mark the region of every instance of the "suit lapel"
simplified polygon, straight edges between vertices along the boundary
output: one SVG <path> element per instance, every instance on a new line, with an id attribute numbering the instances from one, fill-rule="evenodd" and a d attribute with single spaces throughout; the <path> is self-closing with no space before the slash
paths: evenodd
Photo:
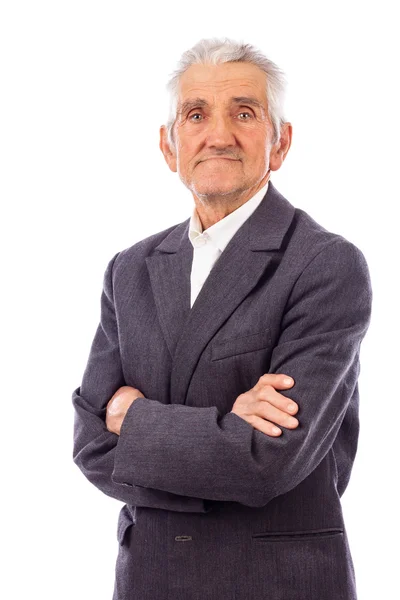
<path id="1" fill-rule="evenodd" d="M 270 181 L 267 192 L 260 204 L 234 235 L 211 270 L 191 309 L 190 306 L 190 278 L 193 254 L 193 248 L 188 237 L 190 219 L 177 226 L 155 249 L 154 253 L 146 259 L 160 324 L 173 360 L 171 379 L 171 402 L 184 404 L 190 380 L 202 351 L 213 336 L 255 286 L 265 272 L 273 267 L 279 259 L 279 250 L 294 215 L 295 208 L 279 193 Z"/>
<path id="2" fill-rule="evenodd" d="M 188 231 L 190 219 L 188 219 L 173 230 L 155 249 L 155 253 L 146 257 L 146 261 L 159 320 L 171 357 L 174 355 L 177 342 L 190 310 L 190 277 L 193 254 L 193 247 L 188 237 Z"/>

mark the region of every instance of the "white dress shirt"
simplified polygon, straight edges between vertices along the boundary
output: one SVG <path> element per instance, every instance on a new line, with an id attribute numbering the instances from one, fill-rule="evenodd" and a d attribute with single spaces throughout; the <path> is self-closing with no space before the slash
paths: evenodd
<path id="1" fill-rule="evenodd" d="M 189 226 L 189 238 L 193 246 L 193 257 L 191 273 L 191 308 L 213 266 L 233 236 L 255 210 L 267 192 L 268 187 L 268 183 L 246 202 L 231 213 L 203 231 L 202 226 L 195 206 L 194 207 Z"/>

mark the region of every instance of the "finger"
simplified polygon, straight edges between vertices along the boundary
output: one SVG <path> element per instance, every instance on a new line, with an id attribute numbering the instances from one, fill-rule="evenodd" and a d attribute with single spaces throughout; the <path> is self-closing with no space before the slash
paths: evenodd
<path id="1" fill-rule="evenodd" d="M 251 421 L 248 421 L 254 428 L 263 433 L 272 437 L 278 437 L 282 434 L 282 430 L 273 423 L 257 416 L 253 415 Z"/>
<path id="2" fill-rule="evenodd" d="M 265 400 L 267 401 L 278 409 L 286 413 L 293 415 L 297 413 L 299 409 L 298 404 L 293 400 L 281 394 L 271 387 L 270 386 L 266 386 L 259 389 L 256 393 L 256 398 L 261 400 Z"/>
<path id="3" fill-rule="evenodd" d="M 271 404 L 267 401 L 260 400 L 262 401 L 256 403 L 256 415 L 267 420 L 271 421 L 277 425 L 282 426 L 286 428 L 293 429 L 299 425 L 299 421 L 294 417 L 282 411 Z"/>
<path id="4" fill-rule="evenodd" d="M 266 385 L 270 385 L 276 389 L 286 389 L 293 386 L 294 382 L 293 378 L 285 374 L 278 374 L 268 373 L 261 376 L 258 381 L 256 385 L 253 389 L 257 390 Z"/>

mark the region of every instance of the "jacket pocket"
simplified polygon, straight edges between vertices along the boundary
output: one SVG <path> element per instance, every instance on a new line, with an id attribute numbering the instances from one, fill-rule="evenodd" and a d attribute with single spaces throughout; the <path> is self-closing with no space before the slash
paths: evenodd
<path id="1" fill-rule="evenodd" d="M 211 346 L 211 360 L 213 361 L 240 354 L 254 351 L 262 349 L 272 345 L 271 335 L 269 328 L 258 332 L 241 336 L 237 336 L 222 340 L 214 341 Z"/>
<path id="2" fill-rule="evenodd" d="M 252 540 L 260 542 L 281 542 L 294 541 L 317 540 L 323 538 L 328 538 L 343 535 L 343 528 L 330 528 L 311 530 L 304 531 L 280 532 L 263 532 L 252 534 Z"/>
<path id="3" fill-rule="evenodd" d="M 268 597 L 275 600 L 321 600 L 356 599 L 354 570 L 349 552 L 343 525 L 331 528 L 281 532 L 264 532 L 251 539 L 249 554 L 249 579 L 258 583 L 254 595 L 254 600 L 260 600 Z M 258 588 L 263 591 L 258 595 Z M 245 597 L 253 598 L 252 594 Z"/>
<path id="4" fill-rule="evenodd" d="M 130 526 L 134 526 L 137 524 L 133 520 L 128 508 L 125 504 L 120 511 L 118 519 L 117 534 L 117 538 L 120 545 L 123 545 L 125 541 L 127 531 Z"/>

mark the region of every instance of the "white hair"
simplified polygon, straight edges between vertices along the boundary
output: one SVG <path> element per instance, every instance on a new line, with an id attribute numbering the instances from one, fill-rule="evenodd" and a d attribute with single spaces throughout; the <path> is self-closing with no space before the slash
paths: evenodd
<path id="1" fill-rule="evenodd" d="M 193 64 L 211 64 L 215 65 L 227 62 L 247 62 L 257 66 L 267 74 L 266 89 L 268 114 L 273 126 L 273 145 L 280 140 L 281 125 L 285 122 L 283 111 L 284 102 L 287 83 L 285 73 L 273 62 L 254 46 L 226 38 L 201 39 L 190 49 L 184 52 L 179 60 L 177 69 L 173 73 L 166 87 L 170 97 L 169 116 L 166 124 L 168 144 L 175 148 L 175 142 L 173 136 L 173 128 L 175 123 L 178 98 L 178 86 L 181 75 Z"/>

